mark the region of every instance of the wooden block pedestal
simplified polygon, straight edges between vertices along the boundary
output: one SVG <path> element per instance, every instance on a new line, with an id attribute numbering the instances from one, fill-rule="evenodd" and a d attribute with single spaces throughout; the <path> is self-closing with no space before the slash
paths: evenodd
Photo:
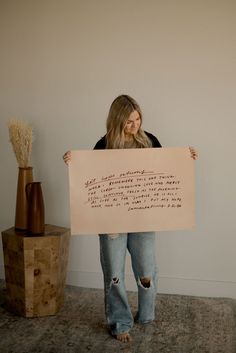
<path id="1" fill-rule="evenodd" d="M 54 225 L 45 225 L 45 231 L 44 235 L 38 236 L 30 236 L 25 232 L 19 232 L 15 231 L 14 227 L 2 232 L 2 238 L 4 257 L 6 288 L 6 303 L 9 310 L 17 314 L 27 317 L 55 315 L 62 306 L 64 299 L 64 291 L 69 250 L 70 232 L 68 228 L 59 227 Z"/>

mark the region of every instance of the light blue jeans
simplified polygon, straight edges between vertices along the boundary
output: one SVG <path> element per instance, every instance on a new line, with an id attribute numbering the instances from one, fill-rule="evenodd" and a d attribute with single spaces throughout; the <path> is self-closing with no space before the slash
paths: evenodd
<path id="1" fill-rule="evenodd" d="M 105 308 L 106 317 L 112 333 L 114 335 L 129 331 L 132 328 L 134 320 L 129 305 L 124 282 L 125 278 L 125 268 L 126 248 L 131 255 L 132 267 L 138 287 L 138 311 L 135 317 L 135 321 L 142 323 L 147 323 L 154 320 L 155 312 L 155 301 L 157 289 L 157 269 L 155 257 L 155 232 L 145 232 L 143 233 L 122 233 L 113 238 L 106 234 L 99 235 L 100 243 L 100 257 L 104 278 Z M 149 283 L 146 285 L 143 284 L 143 278 L 149 279 Z"/>

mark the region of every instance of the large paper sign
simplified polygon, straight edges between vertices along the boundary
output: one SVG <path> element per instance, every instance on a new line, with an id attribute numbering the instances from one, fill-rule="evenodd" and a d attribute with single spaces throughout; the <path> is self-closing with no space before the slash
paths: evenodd
<path id="1" fill-rule="evenodd" d="M 192 228 L 195 224 L 194 171 L 194 162 L 190 155 L 189 148 L 156 148 L 134 149 L 100 150 L 89 150 L 72 151 L 72 157 L 69 167 L 71 222 L 71 234 L 95 234 L 136 232 L 166 230 L 172 230 Z"/>

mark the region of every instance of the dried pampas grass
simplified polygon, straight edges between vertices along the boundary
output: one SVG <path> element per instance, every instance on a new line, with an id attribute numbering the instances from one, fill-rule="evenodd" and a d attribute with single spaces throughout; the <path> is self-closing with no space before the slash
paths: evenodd
<path id="1" fill-rule="evenodd" d="M 23 121 L 13 119 L 9 121 L 8 125 L 10 141 L 12 145 L 18 164 L 18 166 L 22 168 L 26 167 L 30 166 L 28 165 L 32 150 L 32 140 L 33 136 L 32 127 L 27 123 Z"/>

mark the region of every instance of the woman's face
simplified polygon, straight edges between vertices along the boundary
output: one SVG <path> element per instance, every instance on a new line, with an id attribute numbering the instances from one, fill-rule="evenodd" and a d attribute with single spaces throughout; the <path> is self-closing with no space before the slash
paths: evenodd
<path id="1" fill-rule="evenodd" d="M 141 125 L 141 119 L 139 114 L 136 110 L 132 112 L 129 117 L 125 124 L 124 128 L 124 132 L 126 136 L 126 137 L 130 137 L 136 135 Z"/>

